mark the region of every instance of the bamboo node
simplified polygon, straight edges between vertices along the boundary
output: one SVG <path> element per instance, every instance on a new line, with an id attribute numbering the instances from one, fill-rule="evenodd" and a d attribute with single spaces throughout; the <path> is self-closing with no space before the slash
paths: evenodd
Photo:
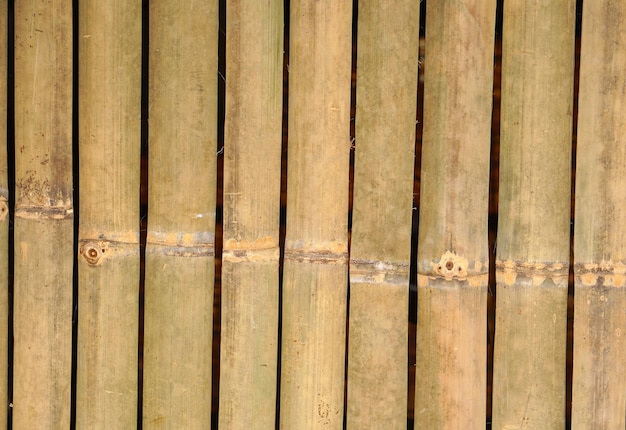
<path id="1" fill-rule="evenodd" d="M 596 286 L 619 287 L 626 286 L 626 265 L 622 262 L 603 261 L 599 263 L 576 263 L 574 266 L 575 279 L 577 284 L 581 284 L 585 286 Z"/>
<path id="2" fill-rule="evenodd" d="M 103 257 L 107 251 L 108 246 L 105 242 L 97 241 L 99 242 L 92 241 L 94 242 L 89 242 L 81 246 L 80 253 L 85 259 L 89 265 L 95 266 L 100 264 Z"/>

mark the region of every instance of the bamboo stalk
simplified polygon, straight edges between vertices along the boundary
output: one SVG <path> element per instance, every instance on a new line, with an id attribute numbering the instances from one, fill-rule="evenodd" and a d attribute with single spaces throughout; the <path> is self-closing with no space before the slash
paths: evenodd
<path id="1" fill-rule="evenodd" d="M 626 329 L 626 294 L 624 279 L 626 256 L 626 226 L 623 221 L 626 216 L 626 151 L 623 140 L 626 135 L 626 124 L 622 107 L 626 102 L 623 88 L 626 81 L 626 27 L 623 18 L 626 14 L 625 2 L 597 1 L 583 3 L 582 49 L 581 56 L 576 176 L 575 235 L 575 291 L 572 429 L 594 429 L 625 428 L 626 392 L 626 343 L 623 339 Z"/>
<path id="2" fill-rule="evenodd" d="M 206 429 L 210 427 L 211 412 L 212 320 L 215 259 L 214 246 L 215 238 L 217 103 L 218 2 L 190 4 L 176 0 L 158 0 L 150 2 L 149 182 L 149 206 L 146 255 L 144 381 L 143 428 L 192 429 Z"/>
<path id="3" fill-rule="evenodd" d="M 8 291 L 9 269 L 9 194 L 8 175 L 7 116 L 7 79 L 1 79 L 0 84 L 0 319 L 5 322 L 0 325 L 0 369 L 8 369 L 8 331 L 5 324 L 8 320 Z M 0 35 L 0 75 L 8 77 L 8 67 L 7 63 L 8 55 L 8 31 L 3 31 Z M 7 371 L 1 371 L 0 376 L 0 404 L 8 405 L 7 386 Z M 7 28 L 8 13 L 1 13 L 0 18 L 0 28 Z M 7 408 L 0 408 L 0 423 L 6 422 Z M 7 0 L 0 0 L 0 10 L 8 11 Z"/>
<path id="4" fill-rule="evenodd" d="M 275 425 L 278 337 L 278 312 L 279 216 L 282 120 L 283 26 L 283 0 L 263 2 L 250 1 L 229 1 L 227 5 L 226 56 L 226 108 L 224 166 L 224 247 L 222 258 L 222 302 L 219 427 L 231 429 L 273 429 Z"/>
<path id="5" fill-rule="evenodd" d="M 77 428 L 102 429 L 129 429 L 137 426 L 138 323 L 139 249 L 139 220 L 141 61 L 141 1 L 113 0 L 105 2 L 84 0 L 79 3 L 79 170 L 80 174 L 79 267 L 79 313 L 77 391 Z"/>
<path id="6" fill-rule="evenodd" d="M 70 396 L 72 333 L 73 257 L 72 148 L 72 2 L 16 1 L 15 6 L 15 150 L 16 173 L 14 310 L 14 390 L 13 425 L 17 428 L 68 428 L 70 419 Z"/>
<path id="7" fill-rule="evenodd" d="M 290 3 L 289 153 L 287 207 L 287 228 L 284 258 L 280 427 L 288 429 L 342 428 L 343 417 L 345 341 L 347 286 L 347 230 L 350 99 L 352 2 L 347 0 L 298 0 Z"/>
<path id="8" fill-rule="evenodd" d="M 528 2 L 519 0 L 505 2 L 503 29 L 500 175 L 497 256 L 497 287 L 496 332 L 494 356 L 493 423 L 495 429 L 518 428 L 560 429 L 565 427 L 566 310 L 569 254 L 569 239 L 572 103 L 574 60 L 575 0 Z"/>
<path id="9" fill-rule="evenodd" d="M 347 428 L 372 428 L 398 429 L 406 427 L 408 381 L 407 377 L 408 297 L 411 230 L 419 35 L 419 2 L 408 0 L 384 7 L 384 1 L 360 3 L 358 15 L 356 142 L 352 233 L 350 265 L 350 325 L 348 357 L 348 381 Z"/>
<path id="10" fill-rule="evenodd" d="M 486 313 L 488 270 L 488 237 L 487 232 L 489 165 L 495 12 L 495 1 L 468 0 L 460 2 L 436 2 L 427 4 L 425 60 L 428 64 L 424 92 L 424 130 L 422 156 L 418 250 L 418 306 L 415 426 L 423 429 L 448 428 L 471 429 L 484 428 L 486 404 Z"/>

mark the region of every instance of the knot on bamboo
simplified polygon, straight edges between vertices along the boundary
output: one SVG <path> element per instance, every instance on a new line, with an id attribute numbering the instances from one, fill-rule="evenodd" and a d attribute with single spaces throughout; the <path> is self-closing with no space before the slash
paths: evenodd
<path id="1" fill-rule="evenodd" d="M 81 245 L 80 249 L 80 253 L 90 266 L 100 265 L 102 259 L 106 254 L 108 249 L 108 245 L 106 242 L 98 241 L 91 241 Z"/>
<path id="2" fill-rule="evenodd" d="M 449 251 L 446 251 L 441 257 L 439 261 L 435 263 L 430 263 L 434 271 L 445 279 L 448 280 L 456 279 L 463 280 L 467 278 L 468 274 L 468 261 L 467 259 Z"/>
<path id="3" fill-rule="evenodd" d="M 9 210 L 8 203 L 6 199 L 2 197 L 0 197 L 0 221 L 4 221 L 8 216 Z"/>
<path id="4" fill-rule="evenodd" d="M 574 271 L 576 282 L 585 286 L 595 286 L 622 287 L 626 286 L 626 265 L 622 262 L 603 261 L 599 263 L 578 263 L 574 265 Z"/>

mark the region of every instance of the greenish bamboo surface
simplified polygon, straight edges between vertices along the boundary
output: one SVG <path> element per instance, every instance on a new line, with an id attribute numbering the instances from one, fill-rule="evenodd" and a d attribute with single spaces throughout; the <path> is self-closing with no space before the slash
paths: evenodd
<path id="1" fill-rule="evenodd" d="M 570 186 L 572 111 L 574 63 L 575 0 L 530 2 L 516 0 L 504 2 L 502 64 L 500 177 L 497 255 L 497 295 L 493 395 L 493 429 L 522 428 L 561 429 L 565 427 L 566 316 L 570 225 Z"/>
<path id="2" fill-rule="evenodd" d="M 0 82 L 0 317 L 1 321 L 8 322 L 8 313 L 9 247 L 9 197 L 7 153 L 8 149 L 7 134 L 7 80 L 3 78 Z M 8 369 L 8 330 L 3 322 L 0 326 L 0 369 Z M 8 67 L 7 63 L 8 55 L 8 31 L 4 31 L 0 36 L 0 75 L 8 77 Z M 8 389 L 7 372 L 0 372 L 0 404 L 8 405 L 7 387 Z M 1 13 L 0 18 L 0 28 L 7 28 L 8 13 Z M 6 422 L 7 414 L 7 408 L 0 408 L 0 423 Z M 7 11 L 8 7 L 6 0 L 0 0 L 0 10 Z"/>
<path id="3" fill-rule="evenodd" d="M 576 177 L 575 228 L 574 252 L 575 289 L 572 429 L 606 429 L 626 427 L 626 342 L 624 338 L 626 333 L 626 285 L 625 281 L 626 267 L 626 156 L 626 121 L 623 110 L 626 100 L 624 89 L 626 81 L 626 3 L 606 1 L 583 2 L 582 45 L 580 75 Z"/>
<path id="4" fill-rule="evenodd" d="M 221 338 L 219 427 L 231 429 L 274 429 L 276 417 L 279 292 L 279 216 L 281 161 L 283 50 L 283 0 L 275 0 L 266 2 L 234 0 L 227 2 L 226 55 L 226 111 L 224 145 L 224 236 L 222 262 Z"/>
<path id="5" fill-rule="evenodd" d="M 79 4 L 79 169 L 80 192 L 79 245 L 79 307 L 76 428 L 103 429 L 129 429 L 137 426 L 139 272 L 139 202 L 141 118 L 141 0 L 117 0 L 105 1 L 81 0 Z"/>
<path id="6" fill-rule="evenodd" d="M 287 218 L 283 281 L 280 427 L 287 429 L 341 429 L 343 424 L 347 295 L 347 228 L 350 133 L 351 36 L 352 0 L 297 0 L 290 3 L 289 122 Z"/>
<path id="7" fill-rule="evenodd" d="M 494 36 L 496 1 L 469 0 L 458 2 L 429 2 L 426 9 L 426 32 L 425 61 L 428 65 L 424 90 L 424 113 L 418 249 L 418 307 L 415 408 L 415 427 L 421 429 L 484 429 L 486 404 L 486 330 L 488 263 L 488 238 L 487 229 Z"/>
<path id="8" fill-rule="evenodd" d="M 355 429 L 372 428 L 397 429 L 406 428 L 408 381 L 407 376 L 408 298 L 416 112 L 419 40 L 419 2 L 408 0 L 388 4 L 384 1 L 360 3 L 358 13 L 356 142 L 350 268 L 350 325 L 349 330 L 347 428 Z"/>
<path id="9" fill-rule="evenodd" d="M 16 174 L 14 288 L 14 313 L 13 428 L 38 428 L 57 429 L 68 428 L 70 420 L 73 270 L 72 129 L 72 2 L 16 1 L 15 6 L 15 168 Z"/>
<path id="10" fill-rule="evenodd" d="M 172 0 L 150 1 L 149 138 L 148 225 L 146 253 L 144 375 L 144 399 L 143 426 L 150 429 L 206 429 L 210 427 L 211 401 L 213 287 L 215 264 L 214 260 L 216 188 L 218 7 L 218 2 L 189 3 Z"/>

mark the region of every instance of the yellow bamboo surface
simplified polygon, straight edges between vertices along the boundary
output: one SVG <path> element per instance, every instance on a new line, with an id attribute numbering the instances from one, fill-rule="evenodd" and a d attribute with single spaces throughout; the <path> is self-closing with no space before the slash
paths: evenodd
<path id="1" fill-rule="evenodd" d="M 359 3 L 358 14 L 356 142 L 350 273 L 350 324 L 349 331 L 347 427 L 353 429 L 374 428 L 395 429 L 406 428 L 408 382 L 407 378 L 408 298 L 416 112 L 419 34 L 419 2 L 408 0 L 389 3 L 383 1 Z"/>
<path id="2" fill-rule="evenodd" d="M 487 230 L 489 166 L 495 13 L 495 1 L 469 0 L 459 2 L 429 2 L 426 9 L 426 34 L 425 61 L 428 65 L 424 80 L 424 128 L 422 158 L 419 237 L 418 242 L 418 306 L 415 429 L 484 429 L 486 404 L 486 314 L 488 258 Z"/>
<path id="3" fill-rule="evenodd" d="M 70 419 L 70 394 L 72 334 L 73 251 L 72 154 L 72 2 L 60 1 L 49 2 L 40 0 L 31 2 L 15 1 L 15 150 L 16 173 L 14 315 L 14 373 L 13 424 L 15 428 L 68 428 Z"/>
<path id="4" fill-rule="evenodd" d="M 283 284 L 282 355 L 281 380 L 280 427 L 286 429 L 341 429 L 343 419 L 346 309 L 347 305 L 347 234 L 350 98 L 352 2 L 347 0 L 299 0 L 290 2 L 289 121 L 287 220 Z"/>
<path id="5" fill-rule="evenodd" d="M 118 0 L 104 1 L 82 0 L 79 4 L 79 134 L 80 209 L 79 230 L 79 312 L 77 390 L 77 428 L 102 429 L 128 429 L 137 427 L 138 321 L 139 253 L 139 211 L 141 87 L 141 0 Z"/>
<path id="6" fill-rule="evenodd" d="M 493 395 L 493 429 L 520 428 L 560 429 L 565 427 L 566 310 L 569 252 L 569 239 L 571 143 L 574 60 L 575 0 L 529 2 L 521 0 L 513 0 L 504 3 L 502 63 L 500 175 L 497 253 L 497 295 Z"/>
<path id="7" fill-rule="evenodd" d="M 176 0 L 157 0 L 150 2 L 149 182 L 148 226 L 146 256 L 143 427 L 150 429 L 208 429 L 210 425 L 211 403 L 211 354 L 214 265 L 216 179 L 218 2 L 187 3 Z"/>
<path id="8" fill-rule="evenodd" d="M 233 0 L 227 2 L 226 57 L 226 109 L 224 155 L 224 240 L 222 260 L 222 298 L 219 427 L 231 429 L 275 429 L 276 412 L 279 292 L 278 288 L 280 175 L 281 169 L 283 43 L 283 0 L 275 0 L 266 2 Z"/>
<path id="9" fill-rule="evenodd" d="M 605 1 L 583 2 L 583 14 L 576 175 L 575 234 L 575 295 L 572 424 L 572 429 L 598 429 L 625 428 L 626 392 L 626 313 L 626 288 L 624 275 L 626 271 L 626 143 L 626 119 L 624 115 L 626 74 L 626 2 Z"/>
<path id="10" fill-rule="evenodd" d="M 8 181 L 7 146 L 7 80 L 3 78 L 0 82 L 0 320 L 8 322 L 8 281 L 9 207 L 8 201 L 9 197 Z M 7 369 L 8 359 L 8 331 L 4 324 L 0 324 L 0 369 Z M 8 56 L 8 44 L 7 40 L 8 32 L 4 31 L 0 36 L 0 75 L 8 76 L 7 62 Z M 7 391 L 7 372 L 0 372 L 0 405 L 8 404 Z M 7 13 L 1 13 L 0 18 L 0 28 L 7 28 Z M 0 408 L 0 423 L 6 422 L 7 408 Z M 0 0 L 0 10 L 7 11 L 7 0 Z"/>

